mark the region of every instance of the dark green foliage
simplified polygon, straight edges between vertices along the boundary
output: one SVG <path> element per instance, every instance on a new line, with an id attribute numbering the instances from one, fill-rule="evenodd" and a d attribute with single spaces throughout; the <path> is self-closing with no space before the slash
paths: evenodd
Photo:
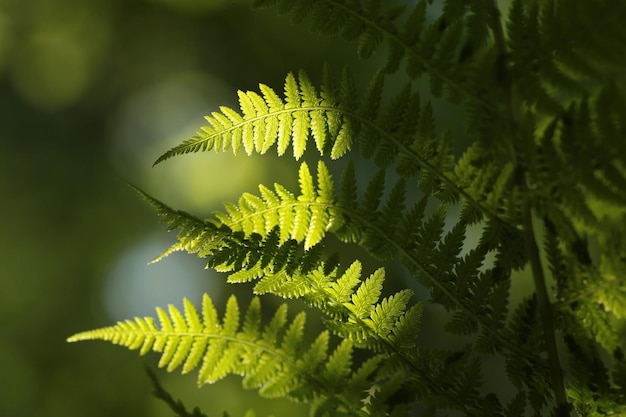
<path id="1" fill-rule="evenodd" d="M 254 282 L 254 294 L 296 298 L 322 313 L 327 331 L 309 341 L 304 336 L 304 312 L 288 322 L 284 305 L 269 323 L 261 326 L 260 303 L 255 297 L 241 325 L 236 301 L 231 297 L 221 324 L 208 296 L 204 296 L 202 320 L 192 305 L 185 301 L 185 316 L 176 309 L 158 310 L 160 328 L 149 317 L 75 335 L 69 340 L 106 339 L 133 349 L 163 351 L 160 364 L 171 370 L 183 364 L 183 373 L 201 364 L 199 383 L 213 382 L 230 373 L 242 375 L 243 385 L 269 397 L 286 396 L 311 404 L 311 415 L 408 416 L 419 406 L 430 416 L 449 410 L 470 416 L 579 415 L 583 416 L 626 415 L 626 405 L 623 325 L 626 318 L 626 239 L 626 173 L 625 100 L 622 92 L 626 31 L 613 15 L 626 11 L 621 3 L 575 1 L 513 2 L 504 20 L 495 2 L 447 0 L 439 17 L 430 20 L 427 0 L 405 7 L 380 0 L 257 0 L 255 6 L 273 7 L 296 22 L 307 21 L 314 32 L 354 40 L 359 57 L 368 58 L 385 42 L 388 57 L 366 86 L 357 85 L 347 69 L 338 77 L 326 66 L 319 87 L 302 71 L 286 75 L 282 95 L 262 83 L 258 92 L 239 92 L 239 110 L 222 107 L 207 117 L 208 124 L 194 137 L 166 152 L 155 163 L 186 153 L 213 150 L 264 154 L 274 146 L 282 157 L 291 146 L 294 159 L 302 159 L 307 148 L 315 148 L 320 156 L 314 174 L 303 161 L 298 171 L 299 192 L 261 185 L 257 194 L 247 193 L 205 221 L 178 211 L 139 191 L 163 218 L 168 230 L 178 230 L 177 243 L 160 257 L 181 249 L 207 259 L 207 266 L 226 274 L 228 283 Z M 423 309 L 408 288 L 384 295 L 385 268 L 365 273 L 361 262 L 327 253 L 324 245 L 329 234 L 346 243 L 357 243 L 380 262 L 397 261 L 429 291 L 430 299 L 450 314 L 444 329 L 465 338 L 467 344 L 462 349 L 424 348 L 418 335 Z M 436 122 L 440 117 L 411 81 L 424 73 L 430 80 L 429 95 L 445 98 L 464 107 L 470 144 L 460 151 L 461 140 Z M 485 392 L 483 362 L 490 354 L 502 358 L 510 395 Z M 358 176 L 352 161 L 356 150 L 378 168 L 368 181 Z M 387 91 L 386 78 L 404 63 L 410 81 L 396 92 Z M 533 292 L 520 301 L 512 292 L 514 281 L 532 279 Z M 335 184 L 328 165 L 341 158 L 348 158 L 339 184 Z M 584 35 L 580 29 L 601 26 L 606 12 L 609 38 L 598 31 Z"/>

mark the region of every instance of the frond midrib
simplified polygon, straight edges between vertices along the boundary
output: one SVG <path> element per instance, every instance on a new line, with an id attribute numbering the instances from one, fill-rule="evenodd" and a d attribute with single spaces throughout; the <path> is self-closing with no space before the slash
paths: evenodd
<path id="1" fill-rule="evenodd" d="M 265 209 L 257 210 L 249 214 L 244 214 L 237 218 L 237 220 L 232 220 L 225 224 L 229 227 L 235 229 L 235 226 L 258 217 L 264 218 L 264 215 L 279 209 L 285 208 L 310 207 L 321 207 L 327 209 L 333 209 L 338 208 L 334 204 L 314 201 L 290 201 L 285 203 L 269 206 Z"/>
<path id="2" fill-rule="evenodd" d="M 91 339 L 103 339 L 108 340 L 118 336 L 130 337 L 130 336 L 146 338 L 190 338 L 218 339 L 244 345 L 250 346 L 258 350 L 279 358 L 293 368 L 297 368 L 295 364 L 289 361 L 289 357 L 281 355 L 275 350 L 270 349 L 263 345 L 247 339 L 216 333 L 182 331 L 178 330 L 171 331 L 157 330 L 132 330 L 128 331 L 115 329 L 108 331 L 103 329 L 100 335 L 94 336 L 90 336 L 90 332 L 85 332 L 85 338 L 81 337 L 81 332 L 68 340 L 73 341 Z M 118 344 L 124 345 L 123 342 Z"/>
<path id="3" fill-rule="evenodd" d="M 202 132 L 198 132 L 196 137 L 171 149 L 160 157 L 154 162 L 153 166 L 158 164 L 177 155 L 191 152 L 200 144 L 204 144 L 213 146 L 212 142 L 219 137 L 241 129 L 245 126 L 269 118 L 285 114 L 301 112 L 318 111 L 324 111 L 330 113 L 334 112 L 342 114 L 343 110 L 336 107 L 320 105 L 314 106 L 302 106 L 270 111 L 253 117 L 248 118 L 242 117 L 242 121 L 238 123 L 233 123 L 232 126 L 217 129 L 210 127 L 216 131 L 212 133 Z"/>
<path id="4" fill-rule="evenodd" d="M 68 339 L 69 342 L 75 341 L 97 339 L 108 340 L 112 340 L 114 336 L 130 337 L 129 336 L 148 338 L 175 338 L 179 339 L 186 338 L 196 338 L 225 340 L 232 343 L 251 347 L 258 351 L 268 354 L 295 371 L 319 390 L 342 401 L 345 401 L 334 392 L 328 389 L 325 383 L 317 378 L 314 374 L 306 372 L 290 359 L 290 357 L 280 353 L 278 349 L 271 349 L 264 345 L 254 341 L 234 336 L 223 335 L 214 333 L 182 331 L 178 330 L 171 331 L 153 330 L 133 330 L 129 331 L 119 330 L 113 330 L 109 332 L 105 331 L 99 336 L 94 336 L 92 332 L 86 332 L 75 335 Z M 123 346 L 128 346 L 127 344 L 121 343 L 116 343 Z M 87 337 L 80 337 L 83 333 Z M 346 407 L 351 404 L 345 403 Z"/>

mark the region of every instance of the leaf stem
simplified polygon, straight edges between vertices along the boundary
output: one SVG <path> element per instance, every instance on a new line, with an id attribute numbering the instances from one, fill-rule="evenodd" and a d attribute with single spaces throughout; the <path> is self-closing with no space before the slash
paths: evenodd
<path id="1" fill-rule="evenodd" d="M 515 118 L 512 89 L 512 84 L 508 81 L 504 89 L 506 110 L 505 115 L 510 137 L 510 152 L 514 163 L 518 170 L 518 183 L 522 191 L 523 199 L 522 213 L 525 248 L 531 267 L 541 320 L 548 359 L 548 368 L 559 417 L 565 417 L 569 415 L 569 408 L 564 383 L 564 378 L 561 366 L 556 340 L 556 332 L 551 302 L 547 289 L 546 282 L 533 225 L 532 204 L 529 187 L 526 182 L 525 175 L 517 150 L 517 145 L 524 147 Z M 501 14 L 496 0 L 491 0 L 489 3 L 491 7 L 491 27 L 494 37 L 495 45 L 501 56 L 506 56 L 506 45 L 504 33 L 501 21 Z"/>
<path id="2" fill-rule="evenodd" d="M 552 308 L 548 292 L 547 293 L 546 282 L 540 257 L 532 221 L 532 209 L 530 199 L 526 197 L 524 202 L 523 215 L 525 237 L 526 251 L 529 258 L 533 277 L 538 304 L 539 311 L 541 318 L 548 357 L 548 366 L 555 398 L 557 405 L 560 410 L 567 410 L 567 398 L 564 385 L 564 378 L 560 363 L 560 359 L 556 342 L 556 333 Z M 566 411 L 563 416 L 569 415 Z"/>

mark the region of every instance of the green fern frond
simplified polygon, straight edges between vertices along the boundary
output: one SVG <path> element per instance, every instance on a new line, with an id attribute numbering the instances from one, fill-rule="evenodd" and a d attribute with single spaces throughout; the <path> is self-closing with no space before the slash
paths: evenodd
<path id="1" fill-rule="evenodd" d="M 479 171 L 478 164 L 471 170 L 463 159 L 456 168 L 448 133 L 436 132 L 434 116 L 430 104 L 420 107 L 419 98 L 406 87 L 384 109 L 380 108 L 383 81 L 382 72 L 375 76 L 369 89 L 359 104 L 351 78 L 346 71 L 338 86 L 326 74 L 320 93 L 314 88 L 306 75 L 301 72 L 298 79 L 288 74 L 285 84 L 285 100 L 280 99 L 266 86 L 262 86 L 263 98 L 254 92 L 240 93 L 240 100 L 244 116 L 235 117 L 232 110 L 221 110 L 225 114 L 231 114 L 232 123 L 216 123 L 217 112 L 210 119 L 210 126 L 204 127 L 197 137 L 185 142 L 162 155 L 157 163 L 176 155 L 210 149 L 222 151 L 250 137 L 248 151 L 262 153 L 278 142 L 279 154 L 284 153 L 286 144 L 293 143 L 296 160 L 302 155 L 311 134 L 321 155 L 329 150 L 333 158 L 339 158 L 352 147 L 354 139 L 358 138 L 361 151 L 365 156 L 371 156 L 381 169 L 395 162 L 397 172 L 406 177 L 420 173 L 420 187 L 425 193 L 434 195 L 448 204 L 455 203 L 461 197 L 478 210 L 513 227 L 511 223 L 497 212 L 497 203 L 507 199 L 508 179 L 512 170 L 504 170 L 501 176 L 475 178 Z M 285 213 L 285 223 L 293 222 L 300 227 L 296 230 L 282 226 L 282 239 L 295 236 L 298 241 L 305 235 L 309 237 L 308 246 L 312 246 L 319 237 L 307 233 L 304 225 L 311 211 L 298 211 L 299 215 L 292 219 L 289 212 Z M 246 195 L 239 205 L 251 207 L 270 204 Z M 489 186 L 497 186 L 498 195 L 486 202 Z M 319 209 L 319 216 L 312 216 L 320 225 L 324 221 L 325 210 Z M 255 139 L 265 136 L 263 147 L 253 146 Z M 278 117 L 278 128 L 268 126 Z M 292 197 L 285 193 L 279 199 L 288 200 Z M 499 172 L 500 167 L 495 162 L 493 172 Z M 260 233 L 260 223 L 255 229 Z M 275 194 L 285 191 L 277 189 Z"/>
<path id="2" fill-rule="evenodd" d="M 384 356 L 376 355 L 354 367 L 353 343 L 345 338 L 334 350 L 329 351 L 329 332 L 323 332 L 310 344 L 304 340 L 305 315 L 301 312 L 288 322 L 286 303 L 280 306 L 268 324 L 262 325 L 260 299 L 254 298 L 247 309 L 242 324 L 238 304 L 234 296 L 229 297 L 223 319 L 220 324 L 216 310 L 209 296 L 204 293 L 201 311 L 197 310 L 188 299 L 184 299 L 184 312 L 170 305 L 167 312 L 157 307 L 158 326 L 154 318 L 148 317 L 120 322 L 113 326 L 79 333 L 68 338 L 69 342 L 89 340 L 103 340 L 126 347 L 132 350 L 139 349 L 142 355 L 150 351 L 161 352 L 159 367 L 167 367 L 168 373 L 182 366 L 183 374 L 199 367 L 198 384 L 214 383 L 230 374 L 242 375 L 244 388 L 258 390 L 261 395 L 268 398 L 287 397 L 311 403 L 312 409 L 319 415 L 370 415 L 362 401 L 366 395 L 366 390 L 384 377 L 379 372 Z M 189 415 L 180 402 L 176 402 L 160 390 L 160 395 L 184 415 Z M 407 324 L 412 328 L 415 322 L 407 317 Z M 414 309 L 411 318 L 417 315 Z M 405 331 L 398 331 L 406 337 Z"/>
<path id="3" fill-rule="evenodd" d="M 235 297 L 230 297 L 222 323 L 217 320 L 217 313 L 209 297 L 205 293 L 202 303 L 202 317 L 189 300 L 184 299 L 184 313 L 170 304 L 167 312 L 159 308 L 157 310 L 160 326 L 150 317 L 124 321 L 113 326 L 80 333 L 68 338 L 69 342 L 88 340 L 104 340 L 132 349 L 140 349 L 140 353 L 144 354 L 151 350 L 162 353 L 158 367 L 166 367 L 169 373 L 182 365 L 182 373 L 187 373 L 199 366 L 198 384 L 213 383 L 230 374 L 244 375 L 244 387 L 258 389 L 261 395 L 272 397 L 283 397 L 300 388 L 304 382 L 325 392 L 324 384 L 315 373 L 326 361 L 326 344 L 317 341 L 309 349 L 303 343 L 304 313 L 299 313 L 287 327 L 285 304 L 278 309 L 274 318 L 266 328 L 261 327 L 259 299 L 255 298 L 248 308 L 243 326 L 241 326 L 239 308 Z M 336 362 L 337 366 L 341 365 L 341 375 L 348 376 L 351 372 L 349 362 Z M 319 340 L 324 340 L 328 336 L 321 335 Z"/>
<path id="4" fill-rule="evenodd" d="M 300 194 L 296 196 L 277 183 L 272 190 L 262 185 L 259 186 L 260 196 L 245 193 L 239 200 L 238 205 L 226 204 L 226 212 L 214 212 L 215 218 L 232 230 L 242 232 L 247 236 L 256 233 L 265 236 L 277 226 L 280 230 L 280 242 L 292 239 L 305 244 L 305 249 L 309 249 L 319 243 L 327 231 L 341 226 L 342 220 L 342 215 L 335 205 L 335 192 L 332 178 L 325 164 L 319 160 L 317 171 L 317 186 L 306 163 L 301 164 L 299 172 Z"/>
<path id="5" fill-rule="evenodd" d="M 319 1 L 303 0 L 286 0 L 281 2 L 269 1 L 258 1 L 253 4 L 258 7 L 278 6 L 280 12 L 291 13 L 292 20 L 299 21 L 308 16 L 311 30 L 326 35 L 340 35 L 347 39 L 356 40 L 357 53 L 363 58 L 369 58 L 385 39 L 388 46 L 388 56 L 385 63 L 385 69 L 390 72 L 396 71 L 403 57 L 408 56 L 407 71 L 410 76 L 416 77 L 426 70 L 430 75 L 434 93 L 441 93 L 443 83 L 454 92 L 453 96 L 482 101 L 471 89 L 465 76 L 472 67 L 476 57 L 480 56 L 480 52 L 489 36 L 488 27 L 489 22 L 483 6 L 475 4 L 454 7 L 446 6 L 443 17 L 432 24 L 426 23 L 427 0 L 419 0 L 409 13 L 402 13 L 404 6 L 374 1 L 356 1 L 328 0 Z M 408 15 L 404 22 L 398 18 L 404 14 Z"/>
<path id="6" fill-rule="evenodd" d="M 459 309 L 469 315 L 461 318 L 469 323 L 480 323 L 492 338 L 496 335 L 499 345 L 518 351 L 497 329 L 506 313 L 506 297 L 501 297 L 506 293 L 508 277 L 503 278 L 503 285 L 490 286 L 493 270 L 477 275 L 476 271 L 486 255 L 489 242 L 502 242 L 504 238 L 487 228 L 483 236 L 485 250 L 472 252 L 464 257 L 459 256 L 461 244 L 465 237 L 465 227 L 461 222 L 443 237 L 445 211 L 441 208 L 424 222 L 423 215 L 425 200 L 420 201 L 398 221 L 387 216 L 396 217 L 404 203 L 400 185 L 396 186 L 382 212 L 378 210 L 385 178 L 379 173 L 370 184 L 362 202 L 357 201 L 355 210 L 346 210 L 339 201 L 334 208 L 342 217 L 342 224 L 359 226 L 347 234 L 343 234 L 344 227 L 334 232 L 341 238 L 355 238 L 374 254 L 388 253 L 388 258 L 397 257 L 410 265 L 422 282 L 432 290 L 433 299 L 454 310 Z M 233 233 L 223 237 L 219 246 L 206 248 L 192 235 L 192 243 L 179 242 L 180 247 L 191 247 L 202 257 L 212 257 L 208 264 L 220 271 L 229 272 L 229 282 L 243 282 L 259 280 L 255 287 L 257 294 L 273 293 L 283 297 L 303 297 L 313 305 L 320 306 L 320 300 L 327 300 L 324 305 L 333 306 L 345 304 L 345 293 L 333 288 L 333 294 L 339 297 L 335 300 L 325 290 L 335 278 L 335 272 L 327 267 L 317 254 L 317 247 L 299 249 L 296 240 L 286 240 L 281 244 L 277 236 L 279 232 L 276 227 L 264 236 L 254 232 L 250 235 Z M 339 324 L 334 330 L 362 342 L 369 339 L 370 345 L 380 347 L 380 337 L 372 339 L 373 328 L 380 330 L 382 325 L 394 328 L 396 317 L 366 328 L 377 321 L 372 317 L 360 316 L 360 308 L 373 309 L 373 303 L 363 303 L 358 296 L 349 308 L 356 308 L 351 313 L 356 321 L 371 320 L 366 325 Z M 301 177 L 302 196 L 308 194 L 311 200 L 314 188 L 310 174 L 306 169 Z M 395 223 L 408 225 L 409 229 L 396 232 L 388 226 Z M 483 311 L 478 307 L 488 302 L 498 306 L 495 310 Z M 210 222 L 207 227 L 207 235 L 219 228 Z M 449 267 L 436 271 L 427 265 L 444 265 Z M 260 207 L 256 197 L 257 207 L 248 211 L 257 216 Z M 524 352 L 531 362 L 537 360 L 531 352 Z M 505 255 L 508 246 L 491 248 L 499 250 Z M 266 220 L 256 222 L 264 232 Z M 357 295 L 368 288 L 369 280 L 367 285 L 360 286 Z M 343 283 L 356 280 L 345 275 Z M 312 260 L 303 268 L 305 256 Z M 477 330 L 476 324 L 471 324 L 471 333 Z M 386 253 L 376 248 L 387 247 Z M 231 216 L 240 210 L 231 209 Z M 335 313 L 346 317 L 345 313 Z M 415 230 L 408 235 L 406 231 Z M 328 179 L 323 183 L 330 184 Z"/>
<path id="7" fill-rule="evenodd" d="M 146 199 L 152 202 L 170 225 L 176 224 L 182 227 L 178 235 L 179 242 L 174 246 L 204 258 L 209 258 L 208 265 L 216 270 L 229 273 L 228 281 L 233 283 L 259 280 L 253 290 L 258 294 L 272 293 L 287 298 L 302 298 L 310 304 L 319 308 L 334 319 L 341 319 L 333 323 L 334 330 L 360 344 L 380 346 L 390 342 L 389 334 L 393 332 L 406 310 L 406 306 L 412 292 L 404 290 L 379 302 L 385 272 L 380 269 L 362 282 L 360 263 L 355 262 L 340 277 L 336 267 L 329 268 L 322 259 L 319 247 L 306 248 L 304 243 L 291 239 L 281 243 L 278 238 L 280 232 L 276 225 L 265 237 L 257 233 L 246 235 L 240 231 L 233 231 L 227 227 L 219 227 L 211 222 L 202 221 L 182 212 L 177 212 L 143 193 Z M 302 194 L 311 193 L 314 188 L 304 185 Z M 304 182 L 310 185 L 311 178 L 304 174 Z"/>
<path id="8" fill-rule="evenodd" d="M 221 151 L 231 150 L 236 155 L 242 147 L 249 156 L 253 152 L 264 154 L 275 144 L 279 155 L 283 155 L 291 143 L 295 159 L 300 159 L 307 148 L 309 133 L 313 137 L 318 151 L 323 154 L 331 143 L 335 143 L 332 157 L 340 157 L 350 146 L 341 143 L 353 136 L 347 134 L 351 119 L 336 108 L 314 87 L 306 74 L 301 71 L 297 78 L 291 73 L 286 76 L 284 87 L 285 99 L 281 98 L 268 86 L 260 84 L 261 95 L 255 92 L 238 92 L 241 113 L 224 106 L 220 107 L 220 112 L 214 112 L 206 118 L 208 124 L 194 137 L 173 148 L 157 159 L 155 165 L 176 155 L 210 150 Z M 344 97 L 343 105 L 349 107 L 351 103 Z M 341 88 L 347 88 L 344 81 Z M 344 151 L 336 150 L 343 147 Z"/>
<path id="9" fill-rule="evenodd" d="M 625 12 L 623 4 L 619 4 L 618 9 L 606 9 L 610 5 L 594 4 L 578 0 L 565 2 L 557 0 L 548 2 L 540 7 L 517 0 L 511 6 L 508 18 L 508 28 L 509 46 L 511 50 L 512 72 L 519 94 L 531 105 L 553 114 L 561 114 L 565 108 L 561 103 L 586 95 L 597 85 L 605 82 L 614 68 L 622 67 L 626 64 L 624 43 L 614 40 L 626 38 L 626 32 L 618 22 L 606 22 L 607 29 L 613 31 L 613 36 L 602 36 L 602 41 L 596 35 L 583 35 L 586 28 L 595 27 L 604 17 Z"/>

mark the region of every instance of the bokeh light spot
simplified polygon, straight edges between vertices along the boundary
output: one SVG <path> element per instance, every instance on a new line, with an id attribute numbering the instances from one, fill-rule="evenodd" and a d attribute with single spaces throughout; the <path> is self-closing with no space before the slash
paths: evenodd
<path id="1" fill-rule="evenodd" d="M 111 317 L 116 320 L 122 320 L 134 317 L 154 316 L 156 307 L 165 307 L 170 303 L 182 309 L 182 301 L 185 296 L 197 306 L 200 304 L 202 294 L 208 292 L 213 300 L 220 301 L 220 287 L 214 272 L 203 268 L 204 263 L 195 257 L 181 253 L 175 253 L 157 263 L 148 265 L 149 261 L 153 259 L 169 245 L 161 235 L 151 236 L 131 247 L 121 255 L 110 271 L 103 294 L 106 308 Z"/>
<path id="2" fill-rule="evenodd" d="M 45 37 L 37 37 L 26 43 L 17 58 L 12 69 L 12 80 L 17 91 L 32 104 L 45 109 L 54 109 L 62 107 L 72 102 L 81 95 L 87 85 L 88 77 L 88 71 L 86 59 L 79 47 L 72 40 L 60 35 Z"/>

